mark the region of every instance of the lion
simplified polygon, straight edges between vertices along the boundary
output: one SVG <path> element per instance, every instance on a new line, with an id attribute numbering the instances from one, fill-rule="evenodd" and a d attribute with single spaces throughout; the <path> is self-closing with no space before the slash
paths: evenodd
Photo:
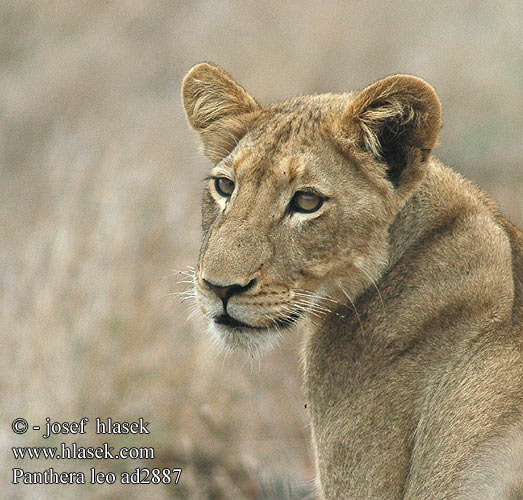
<path id="1" fill-rule="evenodd" d="M 523 500 L 523 234 L 500 214 L 494 202 L 470 182 L 432 156 L 441 126 L 441 104 L 433 88 L 421 78 L 399 74 L 381 79 L 359 92 L 302 96 L 264 108 L 225 71 L 209 63 L 193 66 L 182 83 L 182 99 L 188 123 L 199 134 L 205 155 L 213 162 L 203 196 L 203 238 L 194 283 L 199 304 L 209 322 L 212 335 L 227 348 L 258 352 L 273 345 L 281 333 L 294 327 L 304 332 L 304 385 L 317 470 L 318 496 L 323 499 Z"/>

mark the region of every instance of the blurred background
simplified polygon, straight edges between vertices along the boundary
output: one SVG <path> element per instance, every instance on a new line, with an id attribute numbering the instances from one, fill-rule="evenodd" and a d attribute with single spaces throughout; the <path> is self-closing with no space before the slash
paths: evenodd
<path id="1" fill-rule="evenodd" d="M 444 125 L 435 155 L 473 180 L 497 199 L 504 213 L 520 227 L 523 222 L 523 172 L 521 166 L 523 127 L 523 10 L 519 1 L 359 1 L 287 2 L 243 0 L 157 1 L 13 0 L 0 3 L 0 316 L 1 322 L 0 425 L 2 497 L 12 499 L 260 499 L 305 498 L 314 473 L 308 442 L 309 434 L 300 383 L 299 333 L 291 333 L 279 349 L 259 360 L 236 355 L 226 357 L 212 348 L 197 314 L 188 320 L 190 307 L 173 294 L 185 290 L 183 271 L 196 263 L 200 232 L 200 193 L 209 164 L 199 155 L 197 141 L 186 125 L 179 96 L 182 77 L 195 62 L 215 61 L 242 83 L 263 105 L 301 93 L 357 90 L 388 73 L 407 72 L 423 77 L 435 87 L 443 103 Z M 136 467 L 183 467 L 179 485 L 119 486 L 27 486 L 10 484 L 14 466 L 33 472 L 52 467 L 58 471 L 132 471 Z M 133 461 L 12 460 L 11 446 L 54 445 L 62 442 L 96 446 L 107 440 L 111 446 L 154 446 L 155 460 Z M 43 425 L 46 417 L 60 421 L 79 420 L 82 416 L 131 421 L 141 417 L 150 422 L 150 436 L 97 436 L 91 426 L 86 436 L 59 436 L 45 440 L 33 430 L 19 437 L 11 431 L 11 420 L 23 416 L 32 425 Z"/>

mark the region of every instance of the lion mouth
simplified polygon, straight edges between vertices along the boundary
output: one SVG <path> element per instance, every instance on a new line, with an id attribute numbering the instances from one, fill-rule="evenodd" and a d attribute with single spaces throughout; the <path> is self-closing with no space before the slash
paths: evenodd
<path id="1" fill-rule="evenodd" d="M 248 328 L 257 329 L 262 327 L 256 327 L 240 321 L 234 318 L 227 314 L 221 314 L 221 315 L 214 317 L 214 322 L 218 324 L 228 326 L 232 328 Z"/>
<path id="2" fill-rule="evenodd" d="M 294 311 L 292 314 L 286 317 L 279 318 L 272 320 L 272 324 L 269 326 L 259 326 L 251 325 L 236 319 L 226 313 L 216 316 L 213 319 L 216 324 L 227 326 L 231 328 L 238 329 L 266 330 L 273 327 L 282 328 L 290 327 L 300 318 L 300 314 Z"/>

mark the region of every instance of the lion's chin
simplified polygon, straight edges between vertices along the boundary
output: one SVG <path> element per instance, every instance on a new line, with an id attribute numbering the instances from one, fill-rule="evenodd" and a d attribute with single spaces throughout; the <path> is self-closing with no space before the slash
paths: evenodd
<path id="1" fill-rule="evenodd" d="M 277 330 L 273 328 L 255 328 L 231 326 L 220 324 L 211 319 L 209 322 L 209 330 L 217 345 L 223 349 L 228 350 L 245 350 L 248 354 L 257 355 L 269 351 L 277 345 L 278 341 L 281 337 L 281 333 Z"/>

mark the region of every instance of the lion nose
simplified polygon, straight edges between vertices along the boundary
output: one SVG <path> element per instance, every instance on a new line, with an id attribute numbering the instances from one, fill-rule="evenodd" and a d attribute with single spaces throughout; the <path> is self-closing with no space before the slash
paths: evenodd
<path id="1" fill-rule="evenodd" d="M 225 307 L 227 302 L 233 295 L 237 295 L 241 294 L 245 292 L 253 286 L 256 280 L 254 278 L 245 286 L 237 284 L 228 285 L 224 286 L 215 284 L 203 278 L 203 281 L 222 301 Z"/>

